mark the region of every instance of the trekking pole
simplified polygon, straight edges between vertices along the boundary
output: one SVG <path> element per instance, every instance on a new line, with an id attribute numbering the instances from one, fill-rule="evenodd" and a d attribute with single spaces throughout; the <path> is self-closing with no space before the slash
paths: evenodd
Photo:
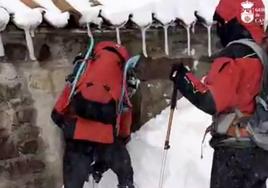
<path id="1" fill-rule="evenodd" d="M 167 158 L 167 154 L 168 150 L 170 147 L 169 141 L 170 139 L 171 130 L 173 118 L 174 113 L 177 101 L 177 91 L 176 84 L 174 83 L 172 96 L 171 101 L 171 105 L 169 117 L 168 123 L 168 127 L 166 137 L 164 146 L 164 150 L 162 158 L 161 170 L 160 173 L 159 188 L 162 188 L 164 179 L 166 164 Z"/>

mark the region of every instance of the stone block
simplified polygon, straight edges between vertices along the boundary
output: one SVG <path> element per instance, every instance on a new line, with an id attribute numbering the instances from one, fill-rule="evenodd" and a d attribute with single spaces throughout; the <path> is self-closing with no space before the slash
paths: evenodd
<path id="1" fill-rule="evenodd" d="M 18 151 L 23 154 L 36 154 L 36 153 L 38 150 L 39 144 L 38 139 L 30 139 L 28 140 L 23 140 L 23 142 L 19 143 L 17 147 L 18 147 Z"/>
<path id="2" fill-rule="evenodd" d="M 38 173 L 42 172 L 44 170 L 45 166 L 44 162 L 41 160 L 37 158 L 32 155 L 27 155 L 23 156 L 7 160 L 1 160 L 0 163 L 0 176 L 6 176 L 10 179 L 16 180 L 16 179 L 21 177 L 23 175 Z"/>
<path id="3" fill-rule="evenodd" d="M 137 70 L 137 74 L 140 79 L 144 81 L 155 79 L 168 79 L 171 69 L 172 64 L 178 63 L 182 63 L 190 67 L 194 66 L 193 65 L 194 59 L 190 57 L 178 58 L 174 58 L 160 57 L 162 58 L 151 59 L 153 58 L 142 59 L 140 64 L 138 65 Z"/>
<path id="4" fill-rule="evenodd" d="M 19 107 L 16 111 L 16 116 L 19 123 L 31 122 L 35 122 L 34 121 L 36 117 L 36 110 L 31 106 L 23 106 Z"/>
<path id="5" fill-rule="evenodd" d="M 169 105 L 169 100 L 171 93 L 173 86 L 172 88 L 172 84 L 173 83 L 168 80 L 156 79 L 158 80 L 154 80 L 143 82 L 140 87 L 141 95 L 141 104 L 140 108 L 141 108 L 140 112 L 141 114 L 140 119 L 140 123 L 144 123 L 156 115 L 160 113 L 163 109 Z"/>
<path id="6" fill-rule="evenodd" d="M 7 103 L 4 102 L 0 104 L 1 108 L 0 106 L 0 129 L 8 134 L 9 134 L 11 133 L 12 125 L 12 124 L 17 121 L 16 120 L 15 111 L 10 107 L 8 103 Z"/>
<path id="7" fill-rule="evenodd" d="M 29 75 L 28 82 L 30 90 L 37 91 L 45 92 L 46 93 L 50 93 L 52 89 L 51 79 L 50 79 L 49 75 L 49 71 L 44 69 L 38 69 L 34 71 Z"/>
<path id="8" fill-rule="evenodd" d="M 24 141 L 25 142 L 33 140 L 37 140 L 38 136 L 39 136 L 40 132 L 39 128 L 35 126 L 30 126 L 30 124 L 23 124 L 17 129 L 13 132 L 12 137 L 13 135 L 13 140 L 19 145 L 24 145 Z"/>
<path id="9" fill-rule="evenodd" d="M 16 157 L 20 156 L 19 155 L 19 154 L 16 147 L 14 142 L 9 138 L 11 137 L 1 137 L 0 140 L 0 146 L 1 150 L 0 155 L 0 160 L 9 159 Z"/>
<path id="10" fill-rule="evenodd" d="M 70 75 L 71 69 L 72 71 L 72 66 L 68 66 L 70 67 L 59 68 L 51 72 L 51 76 L 53 87 L 54 92 L 57 93 L 61 92 L 66 82 L 65 83 L 65 78 L 66 78 L 69 73 Z"/>

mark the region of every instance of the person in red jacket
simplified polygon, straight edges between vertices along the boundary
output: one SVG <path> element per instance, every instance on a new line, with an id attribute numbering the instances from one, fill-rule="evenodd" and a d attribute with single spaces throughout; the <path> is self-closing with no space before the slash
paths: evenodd
<path id="1" fill-rule="evenodd" d="M 266 188 L 266 180 L 268 176 L 268 152 L 256 146 L 249 138 L 250 135 L 246 128 L 242 126 L 244 120 L 254 112 L 255 108 L 255 96 L 259 93 L 262 81 L 262 73 L 263 69 L 262 64 L 256 53 L 248 46 L 241 44 L 229 44 L 233 41 L 241 39 L 249 39 L 260 45 L 265 35 L 264 28 L 264 3 L 260 0 L 220 0 L 215 12 L 214 18 L 217 22 L 217 33 L 224 48 L 223 50 L 213 56 L 213 61 L 210 69 L 207 75 L 200 81 L 182 64 L 173 65 L 170 78 L 176 85 L 181 94 L 189 100 L 194 105 L 203 111 L 213 116 L 213 122 L 209 129 L 212 136 L 210 143 L 214 150 L 213 164 L 212 167 L 210 188 Z"/>
<path id="2" fill-rule="evenodd" d="M 67 84 L 56 102 L 52 112 L 51 117 L 55 124 L 59 126 L 63 133 L 65 141 L 65 150 L 63 160 L 63 179 L 65 188 L 83 188 L 84 182 L 88 180 L 88 175 L 93 175 L 94 180 L 98 183 L 106 170 L 110 169 L 117 175 L 118 181 L 118 188 L 134 188 L 133 173 L 130 156 L 125 146 L 130 138 L 130 134 L 132 119 L 132 106 L 128 99 L 137 86 L 133 81 L 134 78 L 129 69 L 126 87 L 127 93 L 123 98 L 123 111 L 117 112 L 118 104 L 121 99 L 123 84 L 123 79 L 124 63 L 128 60 L 129 56 L 127 49 L 122 46 L 110 41 L 104 41 L 97 44 L 94 49 L 92 57 L 87 60 L 87 65 L 76 85 L 74 94 L 71 95 L 72 88 L 78 68 L 79 64 L 85 57 L 77 57 L 75 62 L 77 66 L 74 67 L 74 72 L 67 77 Z"/>

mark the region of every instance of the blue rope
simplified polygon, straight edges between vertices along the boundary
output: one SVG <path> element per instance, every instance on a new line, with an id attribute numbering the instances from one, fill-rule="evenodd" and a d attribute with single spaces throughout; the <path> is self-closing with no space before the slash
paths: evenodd
<path id="1" fill-rule="evenodd" d="M 134 69 L 137 64 L 140 58 L 140 55 L 138 55 L 131 57 L 126 63 L 124 69 L 123 80 L 121 96 L 119 101 L 118 108 L 117 112 L 119 116 L 123 111 L 124 103 L 124 98 L 126 97 L 125 88 L 127 84 L 126 81 L 127 77 L 127 73 L 129 69 Z"/>
<path id="2" fill-rule="evenodd" d="M 72 83 L 72 87 L 71 92 L 69 96 L 69 100 L 68 98 L 69 102 L 72 97 L 75 91 L 77 83 L 79 79 L 83 73 L 85 69 L 87 61 L 89 58 L 92 52 L 92 51 L 94 44 L 94 39 L 92 35 L 90 38 L 89 46 L 86 54 L 84 58 L 82 63 L 81 63 L 77 72 L 75 76 L 75 78 L 73 82 Z"/>

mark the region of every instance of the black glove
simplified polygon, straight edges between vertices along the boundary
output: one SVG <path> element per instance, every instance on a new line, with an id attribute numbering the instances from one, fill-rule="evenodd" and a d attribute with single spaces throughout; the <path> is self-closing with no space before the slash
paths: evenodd
<path id="1" fill-rule="evenodd" d="M 176 85 L 178 84 L 180 79 L 184 77 L 187 72 L 188 74 L 189 70 L 182 64 L 184 63 L 180 63 L 176 64 L 173 64 L 171 69 L 171 73 L 170 74 L 169 79 L 175 83 Z"/>

